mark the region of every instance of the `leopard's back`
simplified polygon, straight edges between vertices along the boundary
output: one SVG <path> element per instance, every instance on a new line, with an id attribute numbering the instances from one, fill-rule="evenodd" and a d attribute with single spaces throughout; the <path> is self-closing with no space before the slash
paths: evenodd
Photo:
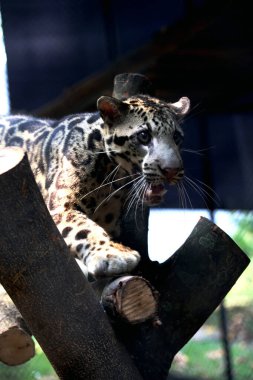
<path id="1" fill-rule="evenodd" d="M 122 101 L 109 97 L 101 97 L 98 101 L 99 113 L 70 115 L 58 121 L 46 120 L 23 116 L 13 116 L 0 118 L 0 145 L 22 147 L 27 153 L 34 175 L 50 212 L 72 253 L 80 258 L 88 267 L 89 271 L 96 275 L 106 274 L 110 275 L 129 271 L 135 267 L 140 258 L 137 252 L 114 241 L 120 234 L 122 216 L 132 208 L 136 214 L 138 209 L 149 205 L 155 205 L 161 202 L 165 193 L 165 183 L 174 184 L 181 180 L 183 173 L 183 166 L 180 150 L 183 133 L 180 125 L 182 116 L 186 113 L 189 107 L 189 98 L 181 98 L 177 103 L 166 103 L 155 98 L 141 95 Z"/>

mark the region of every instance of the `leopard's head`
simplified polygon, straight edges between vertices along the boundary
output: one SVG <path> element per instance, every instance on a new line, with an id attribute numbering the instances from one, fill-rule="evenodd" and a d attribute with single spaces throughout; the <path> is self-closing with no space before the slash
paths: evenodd
<path id="1" fill-rule="evenodd" d="M 97 105 L 104 122 L 104 128 L 103 128 L 105 148 L 108 155 L 129 173 L 136 175 L 136 187 L 139 183 L 139 188 L 142 196 L 148 204 L 152 205 L 160 203 L 166 191 L 165 188 L 165 183 L 174 184 L 181 180 L 184 174 L 183 162 L 180 153 L 180 148 L 183 138 L 183 132 L 180 125 L 183 117 L 188 111 L 191 103 L 187 97 L 182 97 L 177 103 L 167 103 L 158 99 L 145 95 L 138 95 L 127 99 L 123 101 L 107 96 L 103 96 L 98 99 Z"/>

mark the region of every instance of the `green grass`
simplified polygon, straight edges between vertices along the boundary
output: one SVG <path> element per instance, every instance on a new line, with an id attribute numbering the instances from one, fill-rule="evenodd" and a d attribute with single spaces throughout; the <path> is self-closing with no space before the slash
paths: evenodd
<path id="1" fill-rule="evenodd" d="M 184 347 L 179 356 L 180 357 L 175 359 L 171 369 L 171 373 L 194 376 L 202 380 L 219 380 L 224 379 L 224 369 L 223 352 L 219 341 L 204 341 L 200 342 L 196 341 L 191 341 Z M 246 346 L 242 343 L 234 343 L 231 347 L 231 351 L 234 364 L 234 373 L 236 380 L 251 380 L 253 371 L 252 354 L 252 347 Z"/>

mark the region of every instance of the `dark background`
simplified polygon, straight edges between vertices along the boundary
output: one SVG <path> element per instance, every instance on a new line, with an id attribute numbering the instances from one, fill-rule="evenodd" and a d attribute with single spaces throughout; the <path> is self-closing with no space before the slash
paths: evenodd
<path id="1" fill-rule="evenodd" d="M 193 207 L 206 207 L 206 203 L 210 208 L 253 209 L 253 128 L 252 124 L 253 106 L 253 51 L 253 25 L 250 1 L 158 0 L 149 2 L 145 0 L 123 2 L 115 0 L 58 0 L 52 1 L 26 0 L 0 0 L 1 9 L 8 64 L 9 86 L 12 112 L 29 113 L 52 117 L 74 112 L 94 109 L 96 97 L 111 93 L 114 75 L 121 72 L 139 72 L 145 74 L 153 81 L 157 96 L 169 101 L 175 101 L 185 95 L 191 99 L 192 110 L 185 120 L 185 149 L 196 150 L 198 154 L 183 152 L 187 176 L 200 180 L 213 188 L 220 198 L 217 204 L 204 195 L 204 201 L 197 192 L 186 185 Z M 178 207 L 179 203 L 176 191 L 171 191 L 165 206 Z M 202 186 L 204 190 L 208 189 L 196 180 L 197 184 Z"/>

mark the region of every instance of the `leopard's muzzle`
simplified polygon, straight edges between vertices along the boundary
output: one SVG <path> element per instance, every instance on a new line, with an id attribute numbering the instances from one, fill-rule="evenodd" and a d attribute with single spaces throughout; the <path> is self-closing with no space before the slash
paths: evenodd
<path id="1" fill-rule="evenodd" d="M 163 169 L 159 168 L 162 174 L 161 180 L 162 182 L 160 183 L 156 182 L 152 184 L 153 183 L 150 184 L 145 193 L 145 201 L 148 205 L 153 206 L 160 204 L 163 200 L 164 196 L 165 195 L 167 191 L 165 188 L 165 184 L 167 183 L 170 185 L 174 185 L 183 178 L 184 172 L 183 168 L 167 168 Z"/>

